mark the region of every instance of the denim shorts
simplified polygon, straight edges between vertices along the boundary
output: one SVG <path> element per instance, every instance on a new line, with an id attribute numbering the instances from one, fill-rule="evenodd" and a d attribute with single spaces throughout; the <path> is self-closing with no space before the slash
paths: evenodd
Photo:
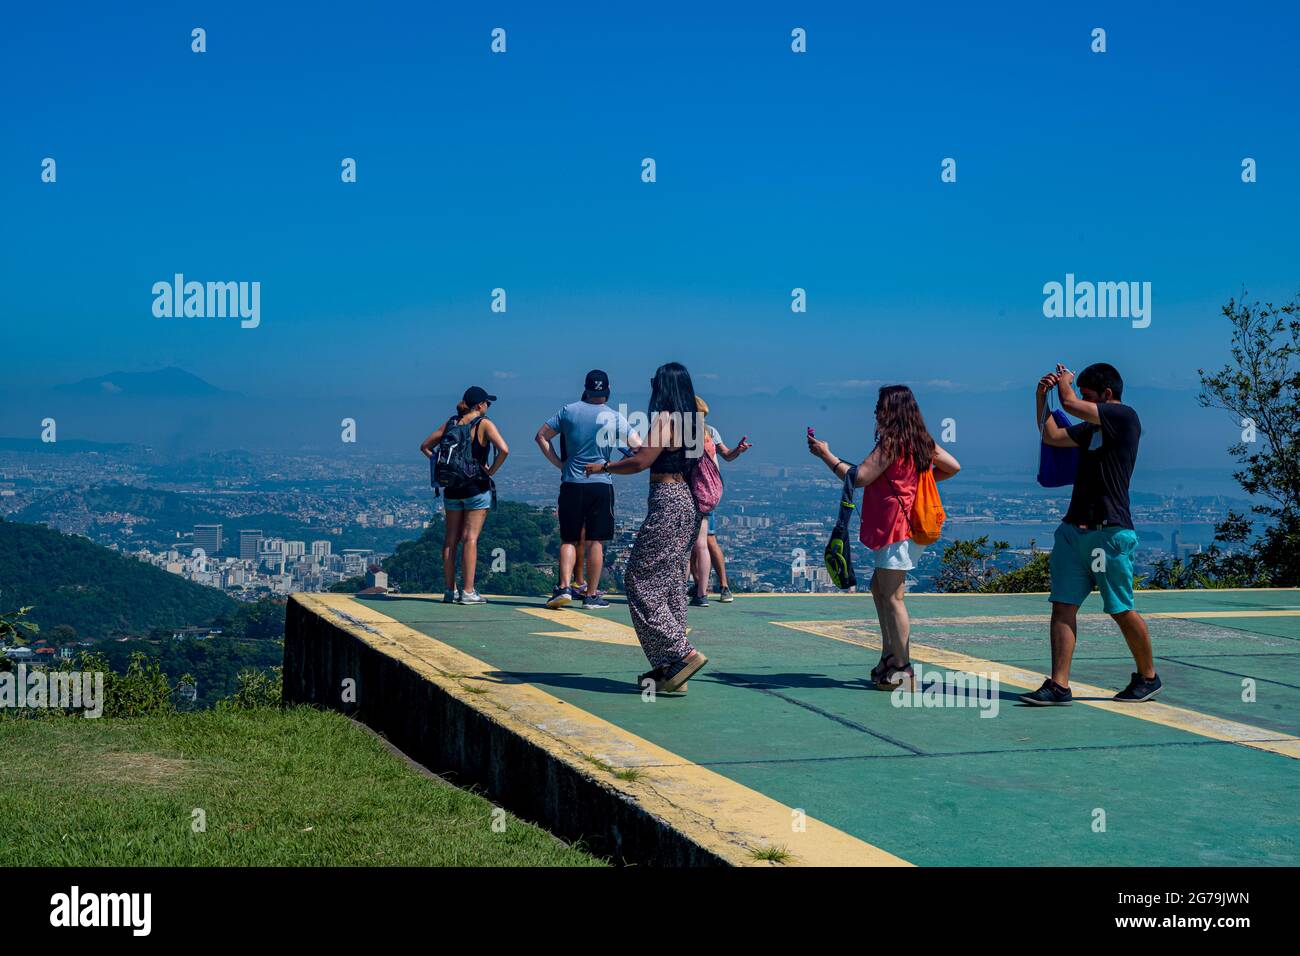
<path id="1" fill-rule="evenodd" d="M 1076 606 L 1082 605 L 1095 586 L 1101 593 L 1105 614 L 1117 614 L 1134 610 L 1133 555 L 1137 545 L 1137 535 L 1133 530 L 1116 526 L 1105 527 L 1097 530 L 1083 530 L 1063 522 L 1056 531 L 1050 561 L 1051 601 Z"/>
<path id="2" fill-rule="evenodd" d="M 926 546 L 918 544 L 910 539 L 906 539 L 873 551 L 874 565 L 875 569 L 887 570 L 910 571 L 915 569 Z"/>
<path id="3" fill-rule="evenodd" d="M 493 495 L 491 489 L 468 498 L 462 499 L 455 499 L 445 498 L 445 510 L 450 511 L 464 510 L 463 511 L 490 509 Z"/>

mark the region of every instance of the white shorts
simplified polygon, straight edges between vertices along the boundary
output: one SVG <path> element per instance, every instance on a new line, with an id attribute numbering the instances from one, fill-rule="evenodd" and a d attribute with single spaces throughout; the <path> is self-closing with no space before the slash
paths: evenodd
<path id="1" fill-rule="evenodd" d="M 910 539 L 907 539 L 873 551 L 875 569 L 902 571 L 910 571 L 915 569 L 926 546 L 918 544 Z"/>

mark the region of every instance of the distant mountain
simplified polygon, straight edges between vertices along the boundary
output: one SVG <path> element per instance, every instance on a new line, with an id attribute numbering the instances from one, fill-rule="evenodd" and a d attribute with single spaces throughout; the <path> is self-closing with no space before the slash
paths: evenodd
<path id="1" fill-rule="evenodd" d="M 190 372 L 174 367 L 145 372 L 114 372 L 104 375 L 54 387 L 55 392 L 68 395 L 111 395 L 159 397 L 210 397 L 235 394 L 214 386 Z"/>
<path id="2" fill-rule="evenodd" d="M 0 608 L 9 611 L 25 605 L 35 605 L 31 617 L 45 632 L 59 625 L 71 625 L 81 637 L 105 638 L 121 635 L 147 635 L 153 628 L 208 624 L 219 615 L 233 613 L 238 605 L 221 591 L 197 584 L 75 536 L 69 536 L 48 527 L 0 520 Z"/>

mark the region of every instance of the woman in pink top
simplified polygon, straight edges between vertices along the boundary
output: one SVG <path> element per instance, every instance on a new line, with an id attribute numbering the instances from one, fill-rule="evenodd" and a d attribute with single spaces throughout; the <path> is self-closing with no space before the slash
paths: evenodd
<path id="1" fill-rule="evenodd" d="M 934 442 L 926 427 L 912 391 L 904 385 L 881 387 L 876 407 L 875 447 L 857 468 L 854 485 L 863 489 L 860 541 L 874 554 L 874 573 L 870 584 L 882 635 L 882 657 L 870 674 L 876 687 L 893 690 L 904 678 L 913 679 L 909 650 L 910 621 L 904 602 L 907 572 L 915 568 L 925 547 L 911 540 L 911 515 L 920 472 L 933 467 L 938 482 L 954 476 L 961 468 L 956 459 Z M 841 481 L 851 466 L 831 453 L 827 443 L 808 435 L 809 451 L 824 461 Z"/>

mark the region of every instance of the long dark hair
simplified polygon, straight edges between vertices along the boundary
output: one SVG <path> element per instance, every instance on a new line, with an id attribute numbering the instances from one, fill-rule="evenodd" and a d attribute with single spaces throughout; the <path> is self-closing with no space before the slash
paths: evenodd
<path id="1" fill-rule="evenodd" d="M 670 362 L 658 367 L 651 381 L 651 393 L 648 410 L 651 419 L 657 412 L 677 413 L 677 420 L 684 423 L 687 416 L 697 414 L 697 409 L 695 393 L 689 372 L 681 363 Z M 686 436 L 678 434 L 677 438 L 684 442 Z"/>
<path id="2" fill-rule="evenodd" d="M 928 431 L 913 393 L 906 385 L 891 385 L 880 389 L 875 411 L 877 420 L 876 441 L 886 456 L 895 461 L 910 458 L 918 474 L 930 468 L 934 457 L 935 443 Z"/>
<path id="3" fill-rule="evenodd" d="M 689 372 L 681 363 L 670 362 L 658 367 L 650 383 L 652 388 L 648 411 L 651 416 L 660 411 L 681 413 L 682 415 L 693 414 L 697 411 L 695 392 Z"/>

